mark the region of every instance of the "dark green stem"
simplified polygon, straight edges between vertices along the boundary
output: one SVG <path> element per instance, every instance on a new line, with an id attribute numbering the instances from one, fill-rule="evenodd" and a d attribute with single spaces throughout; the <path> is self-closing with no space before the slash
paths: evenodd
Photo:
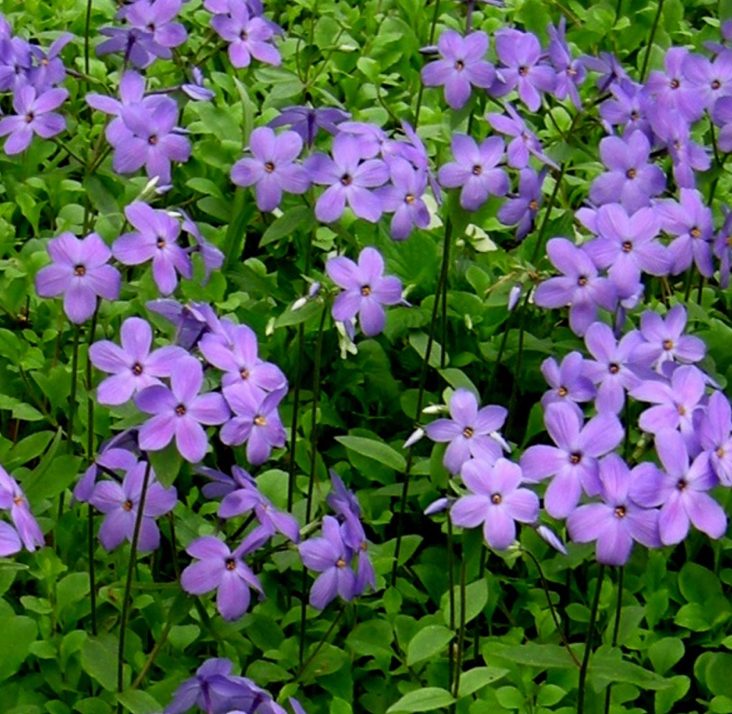
<path id="1" fill-rule="evenodd" d="M 166 641 L 169 634 L 172 628 L 172 624 L 169 620 L 165 626 L 153 649 L 147 659 L 142 669 L 131 685 L 131 689 L 137 689 L 143 681 L 156 659 Z"/>
<path id="2" fill-rule="evenodd" d="M 648 67 L 654 39 L 659 23 L 663 8 L 664 0 L 659 0 L 657 10 L 651 30 L 646 52 L 643 63 L 639 80 L 641 84 L 644 81 Z"/>
<path id="3" fill-rule="evenodd" d="M 419 121 L 422 103 L 423 100 L 424 86 L 420 80 L 419 86 L 413 124 L 413 127 L 416 132 Z M 433 44 L 436 31 L 436 27 L 439 15 L 440 0 L 435 0 L 435 5 L 430 32 L 429 45 Z"/>
<path id="4" fill-rule="evenodd" d="M 90 33 L 91 19 L 93 0 L 88 0 L 87 3 L 85 23 L 84 50 L 84 60 L 85 74 L 90 75 Z"/>
<path id="5" fill-rule="evenodd" d="M 455 661 L 454 683 L 453 690 L 453 697 L 457 700 L 459 693 L 463 655 L 465 639 L 467 602 L 466 595 L 466 557 L 464 551 L 460 571 L 460 620 Z"/>
<path id="6" fill-rule="evenodd" d="M 119 639 L 117 670 L 117 693 L 122 693 L 124 689 L 124 649 L 131 602 L 131 595 L 133 575 L 135 568 L 139 538 L 146 498 L 151 472 L 151 463 L 148 459 L 144 475 L 135 521 L 129 561 L 122 604 Z M 123 705 L 119 701 L 116 714 L 122 714 Z"/>
<path id="7" fill-rule="evenodd" d="M 448 583 L 449 611 L 449 620 L 448 625 L 451 630 L 455 631 L 455 605 L 454 560 L 454 550 L 453 525 L 450 517 L 448 514 L 447 523 L 447 556 L 446 560 Z M 451 685 L 454 680 L 454 660 L 451 655 L 448 659 L 448 680 Z"/>
<path id="8" fill-rule="evenodd" d="M 91 627 L 93 636 L 97 636 L 96 580 L 95 575 L 95 545 L 93 520 L 94 516 L 92 504 L 88 504 L 88 511 L 87 516 L 89 575 L 90 582 L 91 610 Z"/>
<path id="9" fill-rule="evenodd" d="M 339 611 L 337 615 L 332 622 L 328 630 L 318 643 L 317 645 L 306 661 L 300 665 L 299 669 L 295 677 L 295 682 L 299 681 L 309 665 L 310 665 L 328 638 L 333 632 L 346 609 L 346 604 L 344 604 Z"/>
<path id="10" fill-rule="evenodd" d="M 562 162 L 559 173 L 555 180 L 555 185 L 546 208 L 546 211 L 540 228 L 538 237 L 531 257 L 530 264 L 535 264 L 539 256 L 540 251 L 547 228 L 551 212 L 557 198 L 560 186 L 567 167 L 567 162 Z M 570 129 L 570 133 L 573 131 L 574 122 Z"/>
<path id="11" fill-rule="evenodd" d="M 601 587 L 605 572 L 605 566 L 600 564 L 600 569 L 596 583 L 596 589 L 592 604 L 588 626 L 587 637 L 583 659 L 580 667 L 579 680 L 577 710 L 577 714 L 583 714 L 584 710 L 584 703 L 586 679 L 590 656 L 592 651 L 592 643 L 597 616 L 601 591 Z"/>
<path id="12" fill-rule="evenodd" d="M 612 640 L 612 647 L 616 647 L 618 639 L 622 609 L 624 574 L 624 567 L 620 566 L 618 569 L 618 589 L 616 609 Z M 610 710 L 610 706 L 612 683 L 611 681 L 606 690 L 605 703 L 605 714 L 609 714 Z"/>

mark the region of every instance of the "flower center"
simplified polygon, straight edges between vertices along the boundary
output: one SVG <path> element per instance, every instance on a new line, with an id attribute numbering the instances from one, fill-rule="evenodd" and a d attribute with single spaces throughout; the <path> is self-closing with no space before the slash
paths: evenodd
<path id="1" fill-rule="evenodd" d="M 677 408 L 678 413 L 680 416 L 684 416 L 686 414 L 686 410 L 684 406 L 683 405 L 679 405 Z"/>
<path id="2" fill-rule="evenodd" d="M 472 167 L 472 174 L 476 176 L 478 176 L 482 174 L 482 166 L 477 164 Z"/>
<path id="3" fill-rule="evenodd" d="M 668 339 L 663 341 L 662 346 L 665 351 L 669 351 L 673 349 L 674 345 L 673 341 Z"/>
<path id="4" fill-rule="evenodd" d="M 175 413 L 180 417 L 184 416 L 186 413 L 186 409 L 185 405 L 181 404 L 179 404 L 175 409 Z"/>
<path id="5" fill-rule="evenodd" d="M 160 237 L 159 236 L 156 242 L 156 245 L 158 249 L 164 249 L 166 245 L 166 242 L 164 238 Z"/>
<path id="6" fill-rule="evenodd" d="M 611 363 L 608 368 L 610 373 L 614 374 L 618 373 L 620 368 L 618 364 L 614 363 Z"/>
<path id="7" fill-rule="evenodd" d="M 235 559 L 233 558 L 227 558 L 225 561 L 225 565 L 226 569 L 230 571 L 234 571 L 236 567 Z"/>
<path id="8" fill-rule="evenodd" d="M 678 480 L 676 486 L 677 490 L 682 491 L 686 489 L 688 484 L 686 480 L 682 478 Z"/>
<path id="9" fill-rule="evenodd" d="M 239 35 L 241 40 L 245 42 L 248 38 L 247 32 L 244 30 L 242 30 Z"/>
<path id="10" fill-rule="evenodd" d="M 474 435 L 474 431 L 472 427 L 466 426 L 468 427 L 465 427 L 462 433 L 465 438 L 470 438 Z"/>
<path id="11" fill-rule="evenodd" d="M 690 234 L 692 238 L 699 238 L 701 235 L 701 230 L 696 226 L 690 230 Z"/>
<path id="12" fill-rule="evenodd" d="M 414 203 L 416 199 L 414 195 L 410 193 L 408 193 L 405 197 L 405 202 L 410 205 Z"/>
<path id="13" fill-rule="evenodd" d="M 583 287 L 587 285 L 588 280 L 586 276 L 580 276 L 577 281 L 577 285 Z"/>
<path id="14" fill-rule="evenodd" d="M 342 185 L 347 186 L 351 185 L 352 181 L 352 177 L 349 174 L 345 174 L 341 177 L 340 181 Z"/>
<path id="15" fill-rule="evenodd" d="M 526 66 L 520 66 L 518 70 L 519 75 L 522 76 L 526 76 L 529 72 L 529 68 Z"/>
<path id="16" fill-rule="evenodd" d="M 557 391 L 559 397 L 566 397 L 568 393 L 568 389 L 564 386 L 560 386 Z"/>
<path id="17" fill-rule="evenodd" d="M 249 371 L 245 368 L 241 368 L 240 375 L 243 380 L 244 380 L 248 379 L 250 375 Z"/>
<path id="18" fill-rule="evenodd" d="M 45 58 L 41 59 L 40 64 L 45 67 L 49 65 L 49 61 L 48 58 L 43 57 Z"/>
<path id="19" fill-rule="evenodd" d="M 341 569 L 346 567 L 346 562 L 343 558 L 339 558 L 336 562 L 336 566 Z"/>
<path id="20" fill-rule="evenodd" d="M 675 78 L 670 81 L 669 85 L 671 89 L 677 89 L 680 87 L 680 83 L 678 79 Z"/>
<path id="21" fill-rule="evenodd" d="M 132 367 L 132 373 L 137 376 L 141 375 L 143 372 L 143 368 L 141 364 L 139 363 L 135 363 Z"/>
<path id="22" fill-rule="evenodd" d="M 34 112 L 30 112 L 25 115 L 25 122 L 29 124 L 33 122 L 34 118 Z"/>
<path id="23" fill-rule="evenodd" d="M 623 252 L 627 253 L 631 252 L 631 251 L 633 247 L 632 243 L 629 241 L 624 241 L 622 245 L 622 248 Z"/>
<path id="24" fill-rule="evenodd" d="M 13 503 L 18 506 L 22 506 L 24 503 L 24 499 L 22 496 L 18 495 L 13 498 Z"/>
<path id="25" fill-rule="evenodd" d="M 254 419 L 253 421 L 254 425 L 261 427 L 263 427 L 267 425 L 267 420 L 265 416 L 261 415 L 257 415 Z"/>
<path id="26" fill-rule="evenodd" d="M 723 458 L 725 454 L 724 448 L 720 447 L 716 450 L 715 454 L 716 454 L 718 458 Z"/>
<path id="27" fill-rule="evenodd" d="M 460 60 L 457 60 L 454 66 L 456 70 L 461 71 L 464 69 L 464 61 Z"/>
<path id="28" fill-rule="evenodd" d="M 370 286 L 369 285 L 365 285 L 363 286 L 362 286 L 360 291 L 362 296 L 365 297 L 369 297 L 367 296 L 371 295 L 372 290 Z"/>
<path id="29" fill-rule="evenodd" d="M 85 275 L 86 271 L 86 269 L 84 265 L 79 264 L 75 266 L 74 271 L 75 275 L 80 276 L 80 277 Z"/>
<path id="30" fill-rule="evenodd" d="M 155 24 L 151 22 L 147 26 L 147 30 L 150 32 L 155 32 L 156 26 L 155 28 Z"/>
<path id="31" fill-rule="evenodd" d="M 631 180 L 635 179 L 637 172 L 635 168 L 631 168 L 626 171 L 626 177 Z"/>
<path id="32" fill-rule="evenodd" d="M 502 496 L 500 494 L 496 493 L 491 495 L 490 499 L 492 504 L 497 505 L 501 504 L 502 500 Z"/>
<path id="33" fill-rule="evenodd" d="M 133 509 L 134 505 L 132 501 L 128 499 L 124 502 L 122 507 L 123 509 L 124 510 L 129 512 Z"/>
<path id="34" fill-rule="evenodd" d="M 716 79 L 711 82 L 711 88 L 714 90 L 719 90 L 721 86 L 721 82 L 717 79 Z"/>
<path id="35" fill-rule="evenodd" d="M 265 171 L 268 173 L 272 173 L 275 169 L 275 166 L 273 162 L 269 161 L 264 164 Z"/>
<path id="36" fill-rule="evenodd" d="M 580 463 L 582 456 L 580 452 L 575 452 L 570 455 L 570 463 L 575 465 Z"/>
<path id="37" fill-rule="evenodd" d="M 529 207 L 532 211 L 538 211 L 539 207 L 539 205 L 538 201 L 534 199 L 530 201 L 528 205 Z"/>
<path id="38" fill-rule="evenodd" d="M 577 73 L 577 71 L 571 67 L 566 70 L 566 74 L 571 77 L 575 76 Z"/>
<path id="39" fill-rule="evenodd" d="M 627 512 L 625 506 L 619 506 L 615 508 L 614 512 L 616 517 L 620 518 L 624 518 L 625 517 Z"/>
<path id="40" fill-rule="evenodd" d="M 155 135 L 151 135 L 148 140 L 148 142 L 149 144 L 154 146 L 155 145 L 158 143 L 158 137 Z"/>
<path id="41" fill-rule="evenodd" d="M 636 121 L 639 119 L 640 115 L 638 111 L 637 110 L 633 110 L 632 112 L 631 110 L 630 116 L 631 120 Z"/>

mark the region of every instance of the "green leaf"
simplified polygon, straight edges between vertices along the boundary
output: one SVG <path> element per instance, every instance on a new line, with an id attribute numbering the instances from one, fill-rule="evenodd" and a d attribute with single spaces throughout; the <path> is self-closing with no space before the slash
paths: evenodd
<path id="1" fill-rule="evenodd" d="M 85 641 L 81 649 L 81 660 L 85 671 L 107 691 L 115 691 L 117 687 L 117 654 L 116 641 L 112 636 L 101 636 L 96 638 L 91 637 Z"/>
<path id="2" fill-rule="evenodd" d="M 117 695 L 117 699 L 126 709 L 134 714 L 153 714 L 161 710 L 160 704 L 149 694 L 143 691 L 131 689 Z"/>
<path id="3" fill-rule="evenodd" d="M 707 686 L 713 694 L 732 698 L 732 654 L 722 653 L 715 653 L 706 668 L 705 677 Z"/>
<path id="4" fill-rule="evenodd" d="M 45 451 L 54 435 L 53 431 L 42 431 L 33 434 L 21 440 L 13 447 L 6 458 L 4 466 L 8 470 L 27 463 L 41 454 Z"/>
<path id="5" fill-rule="evenodd" d="M 396 471 L 403 472 L 406 468 L 406 462 L 403 456 L 393 448 L 385 443 L 363 437 L 353 436 L 340 436 L 335 439 L 347 448 L 357 453 L 372 459 Z"/>
<path id="6" fill-rule="evenodd" d="M 16 673 L 30 653 L 30 645 L 36 640 L 37 632 L 36 622 L 29 617 L 12 615 L 0 619 L 0 633 L 2 633 L 2 644 L 0 648 L 0 683 Z"/>
<path id="7" fill-rule="evenodd" d="M 418 662 L 436 655 L 442 651 L 455 636 L 455 632 L 445 627 L 437 625 L 430 625 L 419 631 L 412 639 L 409 644 L 407 654 L 407 665 L 412 666 Z"/>
<path id="8" fill-rule="evenodd" d="M 310 231 L 317 223 L 314 216 L 313 210 L 307 206 L 297 206 L 287 210 L 284 214 L 276 219 L 267 229 L 262 236 L 259 244 L 260 248 L 277 241 L 284 237 L 288 236 L 300 229 L 304 232 Z"/>
<path id="9" fill-rule="evenodd" d="M 459 699 L 468 696 L 476 692 L 506 675 L 509 671 L 507 668 L 485 667 L 476 667 L 463 673 L 460 678 Z M 553 685 L 543 685 L 542 689 L 547 686 Z"/>
<path id="10" fill-rule="evenodd" d="M 58 495 L 77 480 L 82 464 L 81 457 L 68 454 L 55 457 L 47 468 L 42 462 L 26 481 L 24 485 L 27 496 L 33 502 L 37 502 L 45 498 L 51 498 Z"/>
<path id="11" fill-rule="evenodd" d="M 624 660 L 619 649 L 603 645 L 595 653 L 590 662 L 588 673 L 597 691 L 600 691 L 610 684 L 617 683 L 626 683 L 635 685 L 643 689 L 656 690 L 668 689 L 674 686 L 670 681 L 640 666 Z"/>
<path id="12" fill-rule="evenodd" d="M 543 669 L 556 668 L 571 668 L 575 666 L 567 651 L 562 647 L 558 645 L 527 643 L 525 645 L 497 648 L 495 642 L 488 642 L 484 647 L 487 655 L 499 657 L 506 660 L 520 664 L 538 667 Z"/>
<path id="13" fill-rule="evenodd" d="M 488 586 L 485 578 L 467 585 L 465 596 L 466 604 L 465 623 L 469 622 L 476 618 L 486 606 L 488 599 Z M 442 596 L 441 603 L 445 624 L 449 624 L 453 619 L 451 616 L 451 604 L 448 591 Z M 454 595 L 454 601 L 456 605 L 456 611 L 454 619 L 455 623 L 461 623 L 461 605 L 460 590 L 459 586 L 455 586 L 453 591 Z"/>
<path id="14" fill-rule="evenodd" d="M 649 649 L 648 654 L 655 670 L 660 674 L 664 674 L 669 670 L 683 657 L 685 650 L 682 640 L 678 638 L 666 637 L 652 644 Z"/>
<path id="15" fill-rule="evenodd" d="M 158 481 L 166 488 L 170 487 L 175 480 L 180 470 L 183 460 L 178 451 L 175 442 L 171 441 L 164 449 L 157 451 L 152 451 L 148 452 L 149 459 Z"/>
<path id="16" fill-rule="evenodd" d="M 409 343 L 424 361 L 426 357 L 429 340 L 427 333 L 417 332 L 409 335 Z M 429 361 L 429 365 L 434 368 L 439 369 L 442 365 L 442 346 L 435 340 L 433 340 L 430 347 Z M 445 366 L 449 365 L 449 359 L 446 354 Z"/>
<path id="17" fill-rule="evenodd" d="M 537 701 L 541 706 L 549 707 L 558 703 L 567 693 L 564 689 L 556 685 L 543 683 L 539 691 L 537 697 Z"/>
<path id="18" fill-rule="evenodd" d="M 501 706 L 507 709 L 520 709 L 524 708 L 527 702 L 527 697 L 519 691 L 516 687 L 510 686 L 507 686 L 497 689 L 495 693 L 496 698 Z"/>
<path id="19" fill-rule="evenodd" d="M 387 714 L 391 714 L 397 712 L 423 712 L 441 708 L 447 707 L 455 701 L 451 694 L 447 690 L 437 687 L 427 687 L 410 692 L 405 695 L 394 704 L 387 710 Z"/>

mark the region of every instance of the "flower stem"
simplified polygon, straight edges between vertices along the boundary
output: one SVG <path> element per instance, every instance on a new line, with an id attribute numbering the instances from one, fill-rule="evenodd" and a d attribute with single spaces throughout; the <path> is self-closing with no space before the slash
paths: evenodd
<path id="1" fill-rule="evenodd" d="M 622 608 L 624 576 L 624 567 L 620 566 L 618 569 L 618 591 L 614 626 L 612 640 L 612 646 L 616 648 L 618 639 Z M 610 706 L 612 683 L 611 681 L 606 689 L 605 706 L 605 714 L 609 714 L 610 710 Z"/>
<path id="2" fill-rule="evenodd" d="M 460 681 L 465 639 L 467 602 L 466 593 L 466 556 L 464 551 L 460 571 L 460 580 L 459 584 L 460 590 L 460 621 L 458 635 L 454 677 L 453 697 L 457 700 L 459 693 Z"/>
<path id="3" fill-rule="evenodd" d="M 149 484 L 151 471 L 151 463 L 148 458 L 145 470 L 135 521 L 129 561 L 122 604 L 119 639 L 117 671 L 117 693 L 122 693 L 124 689 L 124 650 L 129 612 L 131 604 L 131 595 L 133 576 L 137 555 L 137 551 L 147 492 Z M 119 701 L 116 714 L 122 714 L 123 705 Z"/>
<path id="4" fill-rule="evenodd" d="M 347 605 L 344 603 L 325 634 L 318 643 L 306 661 L 301 664 L 297 673 L 294 679 L 295 682 L 299 681 L 304 673 L 317 655 L 320 650 L 335 629 L 339 621 L 346 609 Z"/>
<path id="5" fill-rule="evenodd" d="M 88 504 L 87 523 L 89 572 L 91 603 L 91 627 L 93 636 L 97 635 L 96 589 L 95 566 L 95 561 L 94 557 L 95 553 L 94 527 L 93 522 L 94 516 L 92 504 Z"/>
<path id="6" fill-rule="evenodd" d="M 605 572 L 605 566 L 600 564 L 600 569 L 596 583 L 596 589 L 592 604 L 583 659 L 580 667 L 578 693 L 577 710 L 577 714 L 583 714 L 584 710 L 584 703 L 586 679 L 590 656 L 592 649 L 592 642 L 599 604 L 602 584 Z"/>
<path id="7" fill-rule="evenodd" d="M 84 60 L 85 74 L 90 75 L 90 31 L 91 19 L 93 0 L 88 0 L 87 3 L 85 23 L 84 48 Z"/>
<path id="8" fill-rule="evenodd" d="M 449 621 L 448 625 L 451 630 L 455 631 L 455 593 L 454 570 L 453 527 L 452 520 L 448 513 L 447 524 L 447 566 L 448 586 L 449 608 Z M 448 659 L 448 682 L 453 683 L 455 674 L 455 665 L 452 655 Z"/>
<path id="9" fill-rule="evenodd" d="M 642 67 L 639 80 L 642 84 L 644 81 L 648 67 L 654 39 L 659 23 L 664 3 L 664 0 L 658 0 L 657 10 L 651 30 L 650 36 L 648 42 L 647 48 Z"/>
<path id="10" fill-rule="evenodd" d="M 415 132 L 419 123 L 419 120 L 423 98 L 424 89 L 424 85 L 420 79 L 419 87 L 414 117 L 413 127 Z M 434 10 L 430 32 L 429 45 L 433 45 L 436 29 L 436 25 L 438 20 L 439 14 L 440 0 L 435 0 Z"/>

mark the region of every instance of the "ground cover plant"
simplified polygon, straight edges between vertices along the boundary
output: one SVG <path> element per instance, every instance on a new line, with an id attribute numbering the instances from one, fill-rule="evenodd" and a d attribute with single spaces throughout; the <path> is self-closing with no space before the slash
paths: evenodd
<path id="1" fill-rule="evenodd" d="M 732 461 L 730 273 L 732 269 L 732 211 L 726 207 L 732 146 L 732 4 L 722 1 L 363 0 L 178 0 L 1 2 L 0 31 L 0 585 L 0 710 L 5 714 L 219 714 L 461 712 L 732 712 L 732 572 L 728 531 Z"/>

